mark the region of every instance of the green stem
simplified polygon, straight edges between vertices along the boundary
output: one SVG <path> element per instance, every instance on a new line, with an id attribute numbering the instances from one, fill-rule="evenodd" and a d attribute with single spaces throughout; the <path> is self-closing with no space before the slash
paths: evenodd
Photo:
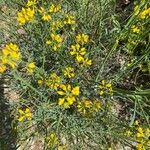
<path id="1" fill-rule="evenodd" d="M 100 76 L 104 69 L 104 67 L 108 59 L 113 52 L 117 49 L 119 41 L 120 38 L 118 38 L 112 48 L 106 56 L 101 66 L 100 67 L 99 71 L 96 78 L 96 83 L 98 81 Z"/>
<path id="2" fill-rule="evenodd" d="M 16 80 L 23 82 L 24 84 L 32 90 L 43 98 L 44 99 L 48 99 L 46 97 L 41 94 L 43 93 L 41 93 L 35 88 L 31 85 L 25 80 L 22 78 L 21 77 L 17 72 L 16 70 L 16 72 L 12 72 L 12 74 Z"/>
<path id="3" fill-rule="evenodd" d="M 150 96 L 150 89 L 142 90 L 138 91 L 138 90 L 133 91 L 129 90 L 126 90 L 118 88 L 114 88 L 114 93 L 117 93 L 115 94 L 119 93 L 123 94 L 134 95 L 132 94 L 136 95 L 147 96 L 145 95 Z"/>

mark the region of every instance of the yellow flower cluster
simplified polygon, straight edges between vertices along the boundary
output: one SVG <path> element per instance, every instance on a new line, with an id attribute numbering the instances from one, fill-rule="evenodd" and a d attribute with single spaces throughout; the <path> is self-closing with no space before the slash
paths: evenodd
<path id="1" fill-rule="evenodd" d="M 132 28 L 132 32 L 134 33 L 138 33 L 137 34 L 140 32 L 140 28 L 138 26 L 134 25 L 130 28 Z"/>
<path id="2" fill-rule="evenodd" d="M 71 45 L 70 52 L 70 54 L 75 56 L 76 57 L 76 61 L 80 64 L 81 64 L 81 66 L 91 65 L 92 63 L 92 61 L 86 57 L 85 58 L 86 52 L 86 48 L 81 46 L 82 45 L 86 44 L 88 41 L 88 36 L 84 34 L 81 34 L 80 36 L 80 34 L 76 36 L 76 40 L 77 44 L 73 45 Z"/>
<path id="3" fill-rule="evenodd" d="M 52 33 L 51 36 L 51 40 L 47 40 L 46 43 L 46 44 L 51 45 L 52 45 L 52 49 L 55 51 L 56 51 L 60 48 L 61 48 L 63 42 L 63 38 L 58 34 L 56 34 Z"/>
<path id="4" fill-rule="evenodd" d="M 141 19 L 145 19 L 145 18 L 150 16 L 150 6 L 149 8 L 145 8 L 139 15 L 139 16 Z"/>
<path id="5" fill-rule="evenodd" d="M 22 121 L 26 119 L 29 120 L 33 119 L 32 118 L 32 114 L 29 108 L 24 109 L 26 110 L 19 109 L 19 111 L 18 109 L 19 115 L 18 121 Z"/>
<path id="6" fill-rule="evenodd" d="M 60 141 L 56 133 L 53 132 L 49 134 L 48 135 L 46 138 L 46 143 L 48 148 L 52 149 L 63 150 L 67 150 L 68 149 L 68 145 L 60 145 Z"/>
<path id="7" fill-rule="evenodd" d="M 150 134 L 150 128 L 143 128 L 139 126 L 137 129 L 136 138 L 137 142 L 138 142 L 136 146 L 137 150 L 145 150 L 146 148 L 150 148 L 150 138 L 149 140 Z"/>
<path id="8" fill-rule="evenodd" d="M 45 10 L 45 8 L 44 7 L 40 7 L 39 11 L 38 9 L 39 12 L 42 16 L 42 20 L 47 21 L 53 20 L 52 19 L 52 18 L 50 14 L 49 15 L 49 11 Z"/>
<path id="9" fill-rule="evenodd" d="M 61 28 L 65 26 L 63 25 L 74 25 L 76 23 L 75 18 L 75 17 L 69 14 L 65 14 L 64 18 L 62 20 L 58 19 L 59 20 L 55 19 L 57 20 L 52 19 L 52 16 L 53 14 L 61 12 L 62 9 L 60 4 L 56 5 L 57 4 L 52 4 L 47 11 L 44 7 L 40 7 L 38 10 L 42 16 L 42 20 L 47 21 L 51 21 L 51 25 L 50 23 L 51 27 L 50 28 L 53 32 L 59 30 L 57 29 L 61 29 Z M 61 15 L 63 15 L 62 13 Z"/>
<path id="10" fill-rule="evenodd" d="M 45 81 L 46 85 L 50 88 L 56 90 L 57 90 L 57 89 L 59 86 L 61 82 L 61 78 L 59 76 L 58 77 L 56 73 L 51 73 L 53 74 L 50 74 L 49 78 Z"/>
<path id="11" fill-rule="evenodd" d="M 43 77 L 40 77 L 40 78 L 37 82 L 39 86 L 42 86 L 45 82 L 45 81 Z"/>
<path id="12" fill-rule="evenodd" d="M 33 6 L 37 4 L 37 0 L 28 0 L 27 3 L 27 5 L 28 7 Z"/>
<path id="13" fill-rule="evenodd" d="M 36 67 L 35 62 L 34 62 L 27 64 L 26 68 L 28 73 L 31 74 L 33 73 Z"/>
<path id="14" fill-rule="evenodd" d="M 4 73 L 6 70 L 6 66 L 2 63 L 0 63 L 0 73 Z"/>
<path id="15" fill-rule="evenodd" d="M 82 34 L 78 34 L 76 37 L 76 42 L 82 45 L 83 45 L 87 44 L 89 40 L 89 36 L 83 33 Z"/>
<path id="16" fill-rule="evenodd" d="M 53 90 L 57 90 L 59 86 L 61 83 L 61 78 L 55 73 L 51 73 L 48 78 L 40 77 L 40 79 L 38 81 L 38 85 L 40 86 L 45 85 L 49 87 L 49 88 Z"/>
<path id="17" fill-rule="evenodd" d="M 52 17 L 52 13 L 62 12 L 61 11 L 61 6 L 59 3 L 58 5 L 52 4 L 47 11 L 44 7 L 40 7 L 40 9 L 38 10 L 42 16 L 42 19 L 45 21 L 51 21 L 52 19 L 51 15 Z"/>
<path id="18" fill-rule="evenodd" d="M 150 138 L 149 140 L 150 134 L 150 128 L 146 127 L 144 127 L 140 125 L 139 124 L 138 120 L 137 119 L 134 123 L 133 128 L 128 129 L 125 131 L 125 135 L 129 137 L 130 136 L 131 138 L 131 136 L 136 139 L 136 145 L 135 145 L 137 150 L 146 150 L 150 149 Z"/>
<path id="19" fill-rule="evenodd" d="M 62 21 L 58 20 L 54 21 L 52 21 L 51 26 L 51 30 L 54 32 L 62 28 L 64 27 L 62 26 L 64 26 Z"/>
<path id="20" fill-rule="evenodd" d="M 89 116 L 90 116 L 94 113 L 99 111 L 101 107 L 101 105 L 100 101 L 96 100 L 92 101 L 93 100 L 88 100 L 84 99 L 83 101 L 77 103 L 77 111 L 84 115 Z"/>
<path id="21" fill-rule="evenodd" d="M 77 62 L 81 62 L 83 57 L 86 53 L 86 50 L 83 46 L 83 48 L 78 44 L 74 45 L 71 45 L 70 53 L 71 55 L 75 55 L 76 56 L 76 60 Z"/>
<path id="22" fill-rule="evenodd" d="M 112 85 L 110 81 L 106 82 L 107 81 L 103 80 L 102 79 L 101 84 L 99 87 L 100 89 L 100 93 L 99 93 L 101 96 L 105 94 L 109 94 L 112 95 L 113 93 Z"/>
<path id="23" fill-rule="evenodd" d="M 22 7 L 21 12 L 20 10 L 17 14 L 17 20 L 19 24 L 19 25 L 23 25 L 28 22 L 33 20 L 33 18 L 35 14 L 35 9 L 36 7 L 35 6 L 38 2 L 38 0 L 28 0 L 25 7 Z"/>
<path id="24" fill-rule="evenodd" d="M 51 135 L 50 133 L 46 139 L 47 146 L 50 148 L 54 148 L 58 143 L 58 138 L 56 134 L 55 133 L 51 133 Z"/>
<path id="25" fill-rule="evenodd" d="M 69 77 L 67 78 L 71 78 L 75 76 L 74 72 L 74 68 L 70 67 L 68 67 L 63 70 L 64 76 Z"/>
<path id="26" fill-rule="evenodd" d="M 147 28 L 149 16 L 150 16 L 150 7 L 149 9 L 145 1 L 141 0 L 134 8 L 134 14 L 136 18 L 136 23 L 131 26 L 131 31 L 129 35 L 126 37 L 128 37 L 128 41 L 126 45 L 127 49 L 128 52 L 132 54 L 136 52 L 133 51 L 140 41 L 139 39 L 139 35 L 143 36 L 141 35 L 144 33 L 145 33 Z M 144 11 L 142 7 L 144 6 Z M 146 20 L 143 20 L 144 19 Z"/>
<path id="27" fill-rule="evenodd" d="M 65 14 L 64 24 L 67 25 L 72 25 L 76 24 L 76 22 L 75 17 L 69 14 L 67 14 L 66 16 Z"/>
<path id="28" fill-rule="evenodd" d="M 17 65 L 18 61 L 21 59 L 21 54 L 19 49 L 17 45 L 12 43 L 11 43 L 9 44 L 8 44 L 3 48 L 1 53 L 0 56 L 0 73 L 2 73 L 6 71 L 7 67 L 6 67 L 7 65 L 14 69 Z"/>
<path id="29" fill-rule="evenodd" d="M 147 4 L 145 5 L 145 2 L 144 1 L 141 1 L 139 4 L 135 5 L 135 7 L 134 7 L 134 13 L 135 15 L 138 15 L 139 18 L 141 19 L 144 19 L 150 16 L 150 7 L 148 8 L 148 5 Z M 145 5 L 144 10 L 141 11 L 140 4 Z M 141 11 L 141 12 L 140 11 Z"/>
<path id="30" fill-rule="evenodd" d="M 58 105 L 59 103 L 59 105 L 64 107 L 65 108 L 69 108 L 72 104 L 73 106 L 73 104 L 76 100 L 76 96 L 78 96 L 80 92 L 80 88 L 81 87 L 77 86 L 73 88 L 72 88 L 70 84 L 66 85 L 62 84 L 59 86 L 59 90 L 57 92 L 60 96 L 64 96 L 60 98 L 59 99 Z"/>
<path id="31" fill-rule="evenodd" d="M 49 9 L 50 14 L 51 13 L 54 13 L 61 12 L 61 8 L 62 9 L 60 4 L 57 5 L 53 4 L 52 4 Z"/>
<path id="32" fill-rule="evenodd" d="M 33 18 L 35 13 L 34 9 L 30 8 L 21 8 L 23 9 L 19 12 L 18 12 L 17 16 L 17 20 L 19 24 L 19 25 L 23 25 L 27 22 L 31 21 Z"/>

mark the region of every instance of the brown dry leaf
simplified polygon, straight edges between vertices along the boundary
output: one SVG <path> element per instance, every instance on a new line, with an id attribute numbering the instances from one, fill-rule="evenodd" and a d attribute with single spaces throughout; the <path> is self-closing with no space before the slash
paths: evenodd
<path id="1" fill-rule="evenodd" d="M 19 102 L 20 98 L 19 94 L 15 91 L 5 88 L 5 95 L 6 99 L 8 99 L 10 103 L 17 102 Z"/>
<path id="2" fill-rule="evenodd" d="M 44 149 L 44 145 L 42 140 L 35 140 L 31 148 L 33 150 L 43 150 Z"/>
<path id="3" fill-rule="evenodd" d="M 2 13 L 6 13 L 7 11 L 7 5 L 2 5 L 1 7 L 0 5 L 0 10 Z"/>
<path id="4" fill-rule="evenodd" d="M 22 35 L 26 34 L 25 30 L 22 28 L 18 29 L 17 32 L 21 35 Z"/>

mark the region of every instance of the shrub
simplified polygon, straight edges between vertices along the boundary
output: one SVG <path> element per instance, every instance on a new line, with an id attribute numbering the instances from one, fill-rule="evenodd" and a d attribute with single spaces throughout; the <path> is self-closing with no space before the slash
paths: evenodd
<path id="1" fill-rule="evenodd" d="M 148 1 L 141 1 L 139 4 L 135 3 L 134 9 L 130 16 L 127 20 L 119 22 L 115 7 L 116 2 L 112 0 L 102 1 L 104 0 L 93 0 L 95 1 L 82 0 L 78 1 L 74 0 L 57 1 L 39 0 L 16 1 L 13 9 L 16 13 L 13 22 L 13 30 L 10 32 L 11 36 L 5 46 L 3 46 L 0 55 L 0 73 L 4 76 L 10 79 L 10 87 L 20 95 L 19 102 L 14 102 L 11 106 L 13 117 L 14 115 L 13 125 L 18 135 L 18 146 L 25 141 L 34 137 L 42 137 L 44 141 L 43 149 L 116 149 L 116 144 L 127 145 L 136 148 L 140 150 L 150 147 L 149 134 L 149 93 L 148 84 L 139 84 L 134 81 L 140 72 L 139 76 L 149 72 L 149 34 L 148 30 L 150 10 Z M 121 57 L 123 60 L 119 62 L 116 57 Z M 131 83 L 127 83 L 127 77 L 130 79 Z M 124 115 L 122 111 L 126 111 L 125 116 Z M 8 5 L 13 4 L 10 1 Z"/>

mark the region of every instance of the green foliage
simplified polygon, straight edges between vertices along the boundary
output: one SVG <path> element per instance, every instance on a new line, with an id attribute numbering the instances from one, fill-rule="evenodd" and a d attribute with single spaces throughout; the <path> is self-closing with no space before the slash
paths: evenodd
<path id="1" fill-rule="evenodd" d="M 4 33 L 9 32 L 9 38 L 1 40 L 2 48 L 0 55 L 0 72 L 9 79 L 9 86 L 20 95 L 18 101 L 10 103 L 11 113 L 14 118 L 12 124 L 17 133 L 17 137 L 18 147 L 38 137 L 43 140 L 43 149 L 56 149 L 60 150 L 67 149 L 120 149 L 125 146 L 142 150 L 149 148 L 150 144 L 148 137 L 150 133 L 149 125 L 150 91 L 149 87 L 150 83 L 148 78 L 150 71 L 150 43 L 149 28 L 150 10 L 148 1 L 137 1 L 133 6 L 127 19 L 123 20 L 124 16 L 120 17 L 116 11 L 119 4 L 113 0 L 59 0 L 55 1 L 41 0 L 34 0 L 22 1 L 14 0 L 5 3 L 9 10 L 2 12 L 2 19 L 8 27 L 3 29 Z"/>

